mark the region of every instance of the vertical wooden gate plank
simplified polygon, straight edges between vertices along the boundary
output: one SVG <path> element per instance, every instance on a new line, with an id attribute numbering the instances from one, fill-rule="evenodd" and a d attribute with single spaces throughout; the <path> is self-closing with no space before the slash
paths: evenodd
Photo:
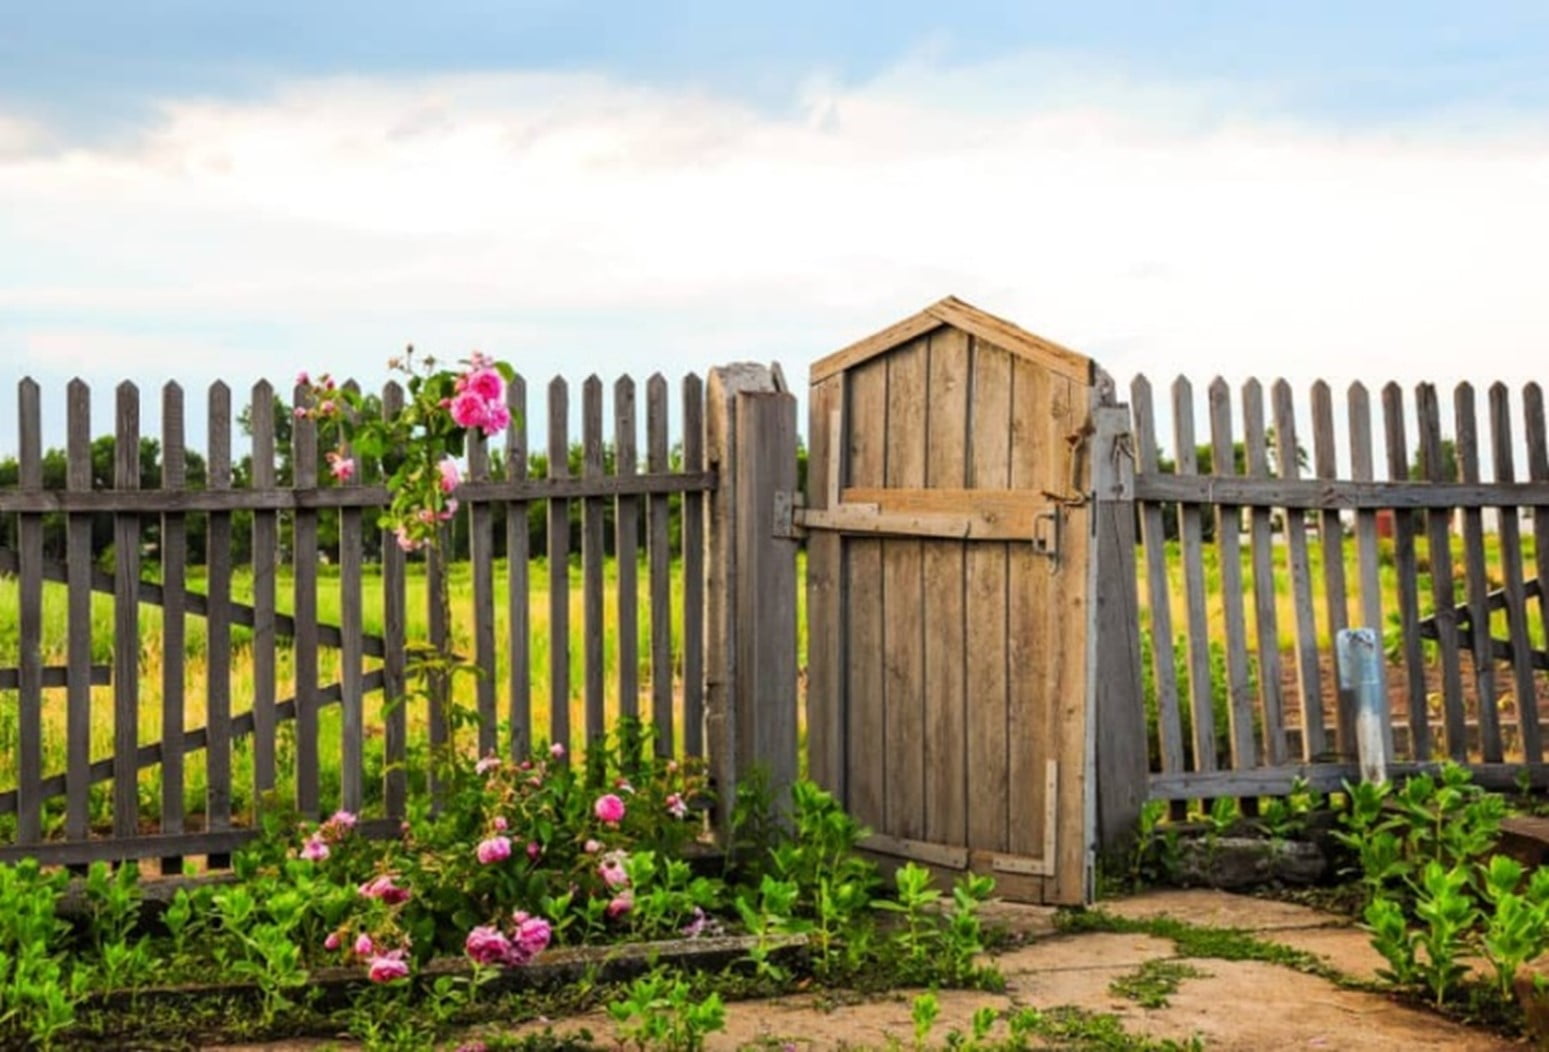
<path id="1" fill-rule="evenodd" d="M 1303 757 L 1309 761 L 1325 756 L 1328 750 L 1319 662 L 1319 650 L 1306 531 L 1305 513 L 1298 509 L 1286 509 L 1286 532 L 1293 600 L 1297 672 L 1303 730 Z M 1291 387 L 1283 380 L 1278 380 L 1273 389 L 1274 411 L 1280 477 L 1292 480 L 1300 477 L 1298 436 Z M 1334 526 L 1336 534 L 1341 531 L 1336 516 Z M 1336 541 L 1335 558 L 1341 557 Z"/>
<path id="2" fill-rule="evenodd" d="M 1542 742 L 1536 700 L 1536 687 L 1532 661 L 1532 646 L 1527 616 L 1520 534 L 1520 508 L 1513 506 L 1499 508 L 1499 528 L 1502 577 L 1510 640 L 1514 701 L 1518 716 L 1518 727 L 1523 758 L 1531 763 L 1542 762 Z M 1493 469 L 1495 482 L 1508 483 L 1515 481 L 1514 458 L 1509 389 L 1497 381 L 1489 390 Z"/>
<path id="3" fill-rule="evenodd" d="M 1146 562 L 1148 608 L 1150 618 L 1153 680 L 1156 696 L 1160 762 L 1162 772 L 1182 773 L 1185 766 L 1172 618 L 1163 509 L 1153 501 L 1141 505 L 1141 530 Z M 1131 383 L 1131 404 L 1139 472 L 1148 475 L 1160 474 L 1152 387 L 1145 375 L 1137 375 Z"/>
<path id="4" fill-rule="evenodd" d="M 1338 632 L 1349 626 L 1344 541 L 1344 525 L 1339 509 L 1332 509 L 1321 512 L 1318 530 L 1323 559 L 1323 573 L 1327 622 L 1330 642 L 1337 640 Z M 1310 390 L 1314 435 L 1314 474 L 1320 479 L 1335 479 L 1338 475 L 1332 398 L 1330 386 L 1320 378 Z M 1336 653 L 1333 659 L 1333 680 L 1329 694 L 1335 698 L 1336 756 L 1354 755 L 1354 693 L 1341 691 Z M 1326 695 L 1320 685 L 1319 700 Z"/>
<path id="5" fill-rule="evenodd" d="M 231 792 L 231 516 L 229 512 L 210 512 L 207 522 L 207 586 L 208 594 L 207 631 L 206 774 L 207 780 L 206 813 L 207 828 L 213 832 L 231 828 L 232 805 Z M 229 491 L 232 483 L 230 389 L 218 380 L 208 391 L 208 436 L 207 487 L 213 492 Z M 211 854 L 211 866 L 219 866 L 227 863 L 227 856 Z"/>
<path id="6" fill-rule="evenodd" d="M 844 614 L 848 635 L 845 643 L 847 712 L 847 784 L 851 813 L 862 823 L 881 833 L 891 833 L 884 822 L 884 799 L 888 753 L 883 696 L 883 611 L 882 542 L 875 538 L 847 538 L 845 543 Z M 882 486 L 886 474 L 887 380 L 885 360 L 874 360 L 847 373 L 849 392 L 843 417 L 846 422 L 848 484 L 852 486 Z"/>
<path id="7" fill-rule="evenodd" d="M 68 515 L 67 536 L 68 587 L 67 788 L 66 836 L 71 839 L 84 839 L 89 835 L 90 765 L 92 710 L 91 672 L 92 654 L 91 600 L 92 596 L 91 516 L 83 512 Z M 67 490 L 84 493 L 92 489 L 90 394 L 88 384 L 76 378 L 68 385 L 67 440 Z"/>
<path id="8" fill-rule="evenodd" d="M 42 840 L 43 812 L 42 779 L 43 739 L 42 735 L 43 679 L 42 637 L 43 621 L 43 515 L 25 512 L 19 516 L 18 534 L 19 556 L 19 660 L 17 792 L 17 840 L 24 845 Z M 41 491 L 43 487 L 40 386 L 29 377 L 20 382 L 18 401 L 19 439 L 19 487 L 24 491 Z"/>
<path id="9" fill-rule="evenodd" d="M 507 502 L 506 511 L 509 698 L 509 748 L 511 757 L 518 761 L 527 757 L 532 749 L 531 674 L 531 601 L 529 580 L 530 540 L 529 504 L 524 500 Z M 510 420 L 506 434 L 506 479 L 514 482 L 528 477 L 527 405 L 525 379 L 518 374 L 507 387 L 507 398 Z"/>
<path id="10" fill-rule="evenodd" d="M 568 500 L 561 498 L 551 498 L 548 503 L 547 550 L 549 576 L 550 662 L 550 741 L 568 748 L 570 744 L 569 627 L 569 556 L 570 542 Z M 568 387 L 561 377 L 551 380 L 548 391 L 548 478 L 555 479 L 568 477 L 568 416 L 569 404 Z"/>
<path id="11" fill-rule="evenodd" d="M 404 767 L 407 751 L 407 695 L 405 642 L 407 610 L 406 581 L 406 554 L 391 534 L 384 533 L 382 540 L 383 618 L 384 631 L 383 688 L 385 702 L 384 733 L 384 800 L 387 817 L 402 818 L 407 814 L 407 773 Z M 385 384 L 382 400 L 382 416 L 389 419 L 402 411 L 403 391 L 397 382 Z"/>
<path id="12" fill-rule="evenodd" d="M 1454 583 L 1450 542 L 1452 509 L 1430 508 L 1426 514 L 1427 548 L 1432 584 L 1433 613 L 1441 662 L 1445 722 L 1448 756 L 1459 762 L 1466 762 L 1468 755 L 1465 704 L 1462 687 Z M 1428 479 L 1434 482 L 1449 481 L 1443 459 L 1439 405 L 1434 384 L 1423 383 L 1417 386 L 1416 401 L 1422 465 Z"/>
<path id="13" fill-rule="evenodd" d="M 1008 656 L 1008 544 L 976 541 L 967 548 L 966 696 L 969 704 L 969 848 L 1002 852 L 1009 849 L 1009 752 L 1010 748 Z M 972 342 L 972 375 L 969 440 L 969 488 L 1006 489 L 1010 483 L 1010 459 L 1012 360 L 1007 351 L 975 338 Z"/>
<path id="14" fill-rule="evenodd" d="M 967 846 L 968 796 L 966 667 L 971 658 L 965 648 L 966 628 L 965 588 L 967 544 L 955 541 L 926 541 L 923 552 L 924 596 L 921 618 L 924 622 L 925 758 L 926 840 L 957 846 Z M 930 332 L 926 424 L 926 487 L 955 489 L 965 487 L 971 377 L 968 336 L 959 329 L 945 326 Z"/>
<path id="15" fill-rule="evenodd" d="M 705 493 L 685 492 L 682 497 L 682 537 L 684 586 L 683 687 L 684 753 L 692 758 L 704 755 L 705 599 Z M 704 470 L 704 385 L 697 375 L 690 373 L 683 380 L 683 470 L 693 474 Z"/>
<path id="16" fill-rule="evenodd" d="M 317 602 L 318 512 L 299 506 L 293 516 L 293 606 L 294 616 L 293 659 L 295 710 L 296 805 L 303 817 L 317 819 L 320 809 L 318 758 L 318 630 Z M 293 484 L 296 491 L 313 490 L 317 485 L 317 429 L 314 421 L 301 416 L 292 422 Z M 293 402 L 298 407 L 306 405 L 309 393 L 305 386 L 297 385 Z"/>
<path id="17" fill-rule="evenodd" d="M 489 503 L 481 499 L 470 503 L 470 567 L 473 589 L 473 628 L 474 660 L 479 672 L 475 685 L 478 718 L 477 745 L 479 756 L 495 755 L 498 748 L 497 668 L 495 638 L 493 512 Z M 476 428 L 468 434 L 467 453 L 470 480 L 485 483 L 490 477 L 488 438 Z"/>
<path id="18" fill-rule="evenodd" d="M 655 730 L 657 756 L 671 756 L 674 751 L 672 697 L 671 604 L 671 578 L 668 499 L 665 494 L 652 494 L 648 502 L 648 550 L 650 585 L 652 715 Z M 655 373 L 647 380 L 647 445 L 648 469 L 653 475 L 669 471 L 668 445 L 667 392 L 666 381 L 660 373 Z"/>
<path id="19" fill-rule="evenodd" d="M 1254 738 L 1253 705 L 1247 654 L 1240 541 L 1240 509 L 1233 505 L 1219 505 L 1217 509 L 1216 540 L 1218 547 L 1226 639 L 1226 661 L 1229 691 L 1229 711 L 1234 769 L 1242 770 L 1258 765 L 1258 754 Z M 1210 386 L 1209 397 L 1212 438 L 1213 473 L 1219 476 L 1236 475 L 1229 387 L 1219 376 Z"/>
<path id="20" fill-rule="evenodd" d="M 626 719 L 637 719 L 639 711 L 639 631 L 638 552 L 640 497 L 622 494 L 615 501 L 615 550 L 617 566 L 619 714 Z M 614 385 L 614 425 L 615 471 L 622 479 L 637 475 L 638 448 L 634 380 L 625 374 Z"/>
<path id="21" fill-rule="evenodd" d="M 923 648 L 926 631 L 922 616 L 923 589 L 921 541 L 910 539 L 891 539 L 882 541 L 883 604 L 883 697 L 890 755 L 884 782 L 884 824 L 891 834 L 916 840 L 924 835 L 925 734 Z M 892 488 L 920 488 L 925 482 L 925 427 L 901 425 L 918 418 L 926 405 L 928 338 L 922 337 L 887 354 L 887 419 L 893 423 L 886 436 L 884 484 Z"/>
<path id="22" fill-rule="evenodd" d="M 140 521 L 137 513 L 119 511 L 114 517 L 114 742 L 113 832 L 116 837 L 129 837 L 138 833 L 138 771 L 134 760 L 138 749 L 139 691 L 139 629 Z M 116 388 L 116 408 L 114 486 L 118 491 L 139 489 L 139 394 L 135 385 L 126 381 Z"/>
<path id="23" fill-rule="evenodd" d="M 582 515 L 584 702 L 587 749 L 600 748 L 606 734 L 606 715 L 604 709 L 604 654 L 603 551 L 604 507 L 601 497 L 589 496 L 583 502 Z M 593 373 L 583 382 L 582 397 L 583 436 L 583 476 L 592 483 L 600 483 L 603 477 L 602 426 L 602 387 L 600 379 Z"/>
<path id="24" fill-rule="evenodd" d="M 807 717 L 809 776 L 818 784 L 833 793 L 842 804 L 851 805 L 846 790 L 845 656 L 843 651 L 845 606 L 842 594 L 841 535 L 832 531 L 813 531 L 807 537 L 808 645 Z M 841 479 L 835 477 L 841 470 L 843 374 L 824 379 L 811 387 L 809 395 L 807 502 L 810 508 L 823 509 L 830 507 L 830 489 L 836 490 Z"/>
<path id="25" fill-rule="evenodd" d="M 1381 580 L 1381 560 L 1377 529 L 1377 510 L 1361 509 L 1356 512 L 1356 533 L 1360 586 L 1361 622 L 1381 635 L 1385 629 Z M 1351 450 L 1352 474 L 1357 481 L 1372 481 L 1375 477 L 1371 438 L 1370 397 L 1365 386 L 1356 381 L 1347 390 L 1347 406 Z M 1356 758 L 1354 698 L 1346 699 L 1342 693 L 1340 713 L 1340 754 L 1342 759 L 1351 760 Z M 1391 714 L 1384 705 L 1384 731 L 1388 755 L 1396 755 L 1393 748 Z M 1378 663 L 1382 697 L 1387 697 L 1387 661 Z"/>
<path id="26" fill-rule="evenodd" d="M 278 512 L 255 510 L 251 533 L 254 619 L 252 639 L 253 671 L 253 767 L 255 804 L 276 785 L 276 596 L 279 555 Z M 260 381 L 252 387 L 251 416 L 251 487 L 258 490 L 275 488 L 275 448 L 274 389 L 268 381 Z"/>
<path id="27" fill-rule="evenodd" d="M 1525 386 L 1523 395 L 1529 476 L 1531 481 L 1549 481 L 1549 443 L 1546 439 L 1545 411 L 1542 390 L 1538 383 L 1530 382 Z M 1536 576 L 1539 588 L 1538 601 L 1540 624 L 1549 630 L 1549 506 L 1539 505 L 1533 509 L 1533 527 Z"/>
<path id="28" fill-rule="evenodd" d="M 341 725 L 341 807 L 358 814 L 364 802 L 364 737 L 363 648 L 364 621 L 362 591 L 364 552 L 364 531 L 363 514 L 360 508 L 345 506 L 339 511 L 339 552 Z M 359 484 L 358 465 L 356 472 L 342 482 L 350 488 Z M 345 455 L 354 456 L 356 451 L 346 448 Z M 357 388 L 353 381 L 347 387 L 353 391 Z M 474 559 L 476 575 L 479 562 Z"/>
<path id="29" fill-rule="evenodd" d="M 1193 504 L 1179 504 L 1178 511 L 1188 630 L 1188 660 L 1194 771 L 1215 771 L 1218 763 L 1212 690 L 1206 586 L 1203 565 L 1203 534 L 1200 507 Z M 1197 447 L 1194 419 L 1194 399 L 1192 385 L 1185 377 L 1178 376 L 1172 387 L 1175 445 L 1177 449 L 1176 472 L 1189 477 L 1198 474 Z"/>
<path id="30" fill-rule="evenodd" d="M 176 834 L 184 832 L 185 764 L 183 741 L 185 726 L 185 605 L 187 544 L 184 514 L 166 511 L 161 518 L 162 631 L 164 651 L 162 675 L 161 754 L 161 833 Z M 182 388 L 175 383 L 167 383 L 162 391 L 162 453 L 161 486 L 166 491 L 180 491 L 186 486 L 184 400 Z M 182 859 L 168 856 L 160 861 L 163 875 L 181 874 Z"/>
<path id="31" fill-rule="evenodd" d="M 1278 766 L 1285 762 L 1287 750 L 1284 725 L 1284 708 L 1277 609 L 1274 544 L 1268 507 L 1255 506 L 1250 511 L 1255 622 L 1257 633 L 1260 712 L 1262 717 L 1263 755 L 1267 763 Z M 1259 381 L 1251 379 L 1243 386 L 1242 395 L 1245 440 L 1245 466 L 1248 476 L 1263 478 L 1269 477 L 1263 394 Z M 1304 735 L 1310 732 L 1321 738 L 1321 722 L 1315 731 L 1304 727 Z M 1222 465 L 1218 459 L 1215 472 L 1223 475 Z M 1303 532 L 1303 554 L 1305 558 L 1305 536 Z"/>
<path id="32" fill-rule="evenodd" d="M 1394 553 L 1409 708 L 1411 755 L 1416 762 L 1425 762 L 1432 758 L 1424 664 L 1419 629 L 1418 569 L 1414 543 L 1415 531 L 1414 513 L 1406 509 L 1395 509 L 1394 514 Z M 1393 481 L 1408 481 L 1409 472 L 1402 389 L 1394 382 L 1384 386 L 1382 394 L 1389 479 Z"/>
<path id="33" fill-rule="evenodd" d="M 1471 646 L 1481 748 L 1485 762 L 1501 762 L 1503 755 L 1494 673 L 1490 625 L 1490 586 L 1484 548 L 1482 509 L 1474 507 L 1463 509 L 1464 558 L 1467 600 L 1471 630 Z M 1479 480 L 1477 421 L 1473 387 L 1466 382 L 1455 387 L 1454 408 L 1456 431 L 1456 455 L 1461 482 L 1478 484 Z"/>
<path id="34" fill-rule="evenodd" d="M 1041 857 L 1044 851 L 1047 811 L 1047 761 L 1072 762 L 1059 751 L 1063 665 L 1072 658 L 1063 652 L 1063 623 L 1068 612 L 1060 601 L 1068 583 L 1061 571 L 1065 553 L 1058 552 L 1056 561 L 1035 552 L 1031 543 L 1007 544 L 1007 783 L 1008 851 L 1019 856 Z M 1063 439 L 1071 432 L 1070 383 L 1027 359 L 1012 358 L 1010 393 L 1009 486 L 1033 494 L 1066 494 L 1070 486 L 1069 460 L 1079 452 L 1068 447 Z M 1059 541 L 1069 542 L 1068 530 L 1060 529 Z"/>

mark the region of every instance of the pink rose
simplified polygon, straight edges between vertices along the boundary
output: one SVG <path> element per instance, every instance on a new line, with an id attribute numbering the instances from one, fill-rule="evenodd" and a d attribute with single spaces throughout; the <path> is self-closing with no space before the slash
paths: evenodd
<path id="1" fill-rule="evenodd" d="M 354 829 L 358 820 L 355 814 L 346 810 L 338 810 L 328 819 L 328 823 L 342 830 Z"/>
<path id="2" fill-rule="evenodd" d="M 486 410 L 486 418 L 481 426 L 485 436 L 492 436 L 506 429 L 510 422 L 510 411 L 502 401 L 488 404 Z"/>
<path id="3" fill-rule="evenodd" d="M 454 491 L 461 480 L 459 470 L 455 461 L 449 457 L 445 457 L 437 464 L 440 476 L 439 483 L 441 491 L 448 494 Z"/>
<path id="4" fill-rule="evenodd" d="M 613 898 L 606 908 L 606 916 L 611 919 L 617 918 L 630 912 L 633 906 L 632 895 L 629 891 L 625 890 Z"/>
<path id="5" fill-rule="evenodd" d="M 506 935 L 492 926 L 479 926 L 471 930 L 465 940 L 465 952 L 469 958 L 479 963 L 489 965 L 504 964 L 510 956 L 513 950 L 512 944 Z"/>
<path id="6" fill-rule="evenodd" d="M 602 850 L 603 846 L 601 842 L 595 839 L 588 839 L 584 845 L 584 851 L 589 854 L 595 854 Z"/>
<path id="7" fill-rule="evenodd" d="M 688 813 L 688 806 L 680 794 L 674 793 L 668 796 L 666 800 L 666 806 L 669 813 L 675 818 L 681 820 L 686 818 Z"/>
<path id="8" fill-rule="evenodd" d="M 358 890 L 363 897 L 380 899 L 385 905 L 391 906 L 400 904 L 408 900 L 410 896 L 408 889 L 396 885 L 394 876 L 390 874 L 382 874 L 361 885 Z"/>
<path id="9" fill-rule="evenodd" d="M 476 764 L 475 770 L 477 774 L 483 775 L 495 770 L 498 770 L 501 765 L 501 761 L 499 757 L 494 755 L 489 755 L 479 760 Z"/>
<path id="10" fill-rule="evenodd" d="M 372 982 L 385 983 L 406 977 L 409 973 L 408 963 L 404 960 L 405 951 L 397 949 L 372 958 L 369 963 L 368 976 Z"/>
<path id="11" fill-rule="evenodd" d="M 606 855 L 596 871 L 611 890 L 629 885 L 629 877 L 624 864 L 626 856 L 623 851 L 615 851 Z"/>
<path id="12" fill-rule="evenodd" d="M 300 853 L 300 857 L 309 861 L 319 862 L 327 859 L 330 854 L 330 850 L 320 833 L 314 833 L 306 839 Z"/>
<path id="13" fill-rule="evenodd" d="M 333 931 L 324 940 L 324 948 L 331 951 L 338 949 L 342 942 L 341 934 L 337 931 Z"/>
<path id="14" fill-rule="evenodd" d="M 484 427 L 489 422 L 489 408 L 484 400 L 474 392 L 465 390 L 459 393 L 452 399 L 449 411 L 455 423 L 462 428 Z"/>
<path id="15" fill-rule="evenodd" d="M 536 861 L 542 853 L 542 847 L 535 841 L 529 841 L 526 847 L 526 853 L 530 860 Z"/>
<path id="16" fill-rule="evenodd" d="M 475 369 L 459 379 L 459 390 L 476 394 L 487 406 L 493 403 L 502 403 L 505 397 L 505 381 L 498 372 L 491 368 L 484 367 Z"/>
<path id="17" fill-rule="evenodd" d="M 501 835 L 486 839 L 478 844 L 476 851 L 478 861 L 483 864 L 490 864 L 508 859 L 511 853 L 511 842 L 509 838 Z"/>
<path id="18" fill-rule="evenodd" d="M 309 374 L 306 370 L 302 370 L 297 374 L 296 383 L 297 386 L 310 386 L 310 379 Z"/>
<path id="19" fill-rule="evenodd" d="M 367 933 L 361 933 L 357 937 L 353 945 L 353 952 L 360 956 L 370 956 L 373 952 L 375 948 L 373 941 Z"/>
<path id="20" fill-rule="evenodd" d="M 549 747 L 550 756 L 557 760 L 565 758 L 566 753 L 566 748 L 562 743 L 556 742 Z"/>
<path id="21" fill-rule="evenodd" d="M 298 420 L 306 419 L 309 414 L 306 408 L 297 406 L 293 411 L 293 417 Z"/>
<path id="22" fill-rule="evenodd" d="M 327 457 L 331 475 L 337 480 L 342 482 L 350 480 L 356 474 L 356 461 L 352 458 L 342 456 L 334 452 L 328 452 Z"/>
<path id="23" fill-rule="evenodd" d="M 496 816 L 492 822 L 493 828 L 498 832 L 503 832 L 507 830 L 508 826 L 507 819 L 503 816 Z"/>
<path id="24" fill-rule="evenodd" d="M 514 929 L 514 939 L 516 947 L 529 960 L 545 950 L 552 939 L 552 928 L 548 921 L 540 917 L 531 916 L 520 910 L 513 915 Z"/>
<path id="25" fill-rule="evenodd" d="M 399 525 L 394 531 L 395 540 L 402 551 L 409 552 L 416 550 L 419 546 L 419 542 L 409 536 L 406 526 Z"/>
<path id="26" fill-rule="evenodd" d="M 594 813 L 599 820 L 609 825 L 616 825 L 624 819 L 626 811 L 624 802 L 616 795 L 610 793 L 599 797 L 594 805 Z"/>

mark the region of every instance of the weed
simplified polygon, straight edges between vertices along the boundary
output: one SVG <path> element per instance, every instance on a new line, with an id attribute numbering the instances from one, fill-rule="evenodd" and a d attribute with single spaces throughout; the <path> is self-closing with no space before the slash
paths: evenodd
<path id="1" fill-rule="evenodd" d="M 1169 996 L 1176 992 L 1183 979 L 1204 977 L 1208 974 L 1184 962 L 1158 959 L 1145 962 L 1135 971 L 1116 978 L 1110 983 L 1109 990 L 1116 995 L 1135 1001 L 1143 1008 L 1154 1009 L 1167 1007 Z"/>

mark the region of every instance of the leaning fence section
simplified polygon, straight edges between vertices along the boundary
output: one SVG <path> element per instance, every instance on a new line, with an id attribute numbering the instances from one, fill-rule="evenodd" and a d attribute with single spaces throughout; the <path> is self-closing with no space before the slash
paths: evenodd
<path id="1" fill-rule="evenodd" d="M 336 481 L 318 466 L 326 442 L 314 421 L 293 416 L 266 381 L 236 413 L 226 384 L 210 387 L 204 412 L 209 440 L 202 452 L 187 448 L 185 391 L 173 383 L 161 390 L 160 435 L 142 433 L 140 392 L 127 382 L 115 389 L 112 441 L 90 435 L 92 390 L 78 380 L 64 394 L 66 450 L 44 452 L 44 394 L 31 379 L 18 385 L 15 480 L 0 491 L 0 858 L 30 855 L 61 864 L 112 858 L 222 856 L 248 838 L 266 806 L 315 817 L 343 807 L 391 827 L 437 791 L 426 757 L 460 721 L 446 718 L 455 703 L 479 717 L 454 742 L 466 754 L 523 756 L 541 740 L 581 751 L 599 741 L 624 717 L 640 717 L 661 754 L 702 756 L 705 741 L 707 505 L 718 484 L 705 449 L 705 384 L 690 374 L 675 391 L 657 374 L 640 386 L 626 376 L 612 385 L 608 420 L 599 378 L 581 384 L 579 433 L 572 422 L 572 389 L 558 378 L 534 407 L 521 377 L 508 387 L 512 423 L 502 436 L 473 438 L 443 556 L 404 552 L 376 524 L 388 493 L 371 479 Z M 471 686 L 458 688 L 435 676 L 416 686 L 413 639 L 425 639 L 472 667 Z M 529 448 L 529 423 L 540 412 L 546 426 L 546 457 Z M 405 393 L 389 383 L 377 404 L 385 414 L 400 411 Z M 450 622 L 430 595 L 443 578 L 454 595 Z"/>
<path id="2" fill-rule="evenodd" d="M 1549 657 L 1545 641 L 1545 604 L 1549 589 L 1549 470 L 1542 391 L 1533 383 L 1518 392 L 1494 383 L 1481 399 L 1468 383 L 1454 388 L 1447 421 L 1434 385 L 1387 385 L 1375 394 L 1354 383 L 1339 406 L 1333 389 L 1320 380 L 1301 399 L 1288 383 L 1248 381 L 1235 391 L 1219 378 L 1203 392 L 1206 415 L 1197 421 L 1195 388 L 1184 377 L 1160 393 L 1142 375 L 1131 385 L 1135 516 L 1142 542 L 1136 552 L 1141 638 L 1148 643 L 1141 671 L 1150 757 L 1147 796 L 1175 801 L 1284 795 L 1299 779 L 1326 792 L 1357 776 L 1354 698 L 1342 685 L 1333 642 L 1342 628 L 1370 626 L 1383 638 L 1387 731 L 1398 773 L 1448 758 L 1471 765 L 1482 782 L 1509 786 L 1521 778 L 1549 783 L 1539 715 Z M 1166 435 L 1157 422 L 1161 412 L 1172 420 Z"/>

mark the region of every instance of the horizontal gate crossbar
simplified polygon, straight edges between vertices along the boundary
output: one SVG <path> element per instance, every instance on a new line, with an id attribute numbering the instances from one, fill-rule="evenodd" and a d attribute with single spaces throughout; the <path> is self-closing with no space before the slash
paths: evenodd
<path id="1" fill-rule="evenodd" d="M 261 831 L 253 829 L 226 830 L 135 836 L 0 846 L 0 862 L 11 862 L 31 858 L 43 865 L 77 865 L 102 860 L 114 861 L 145 858 L 168 858 L 231 853 L 259 836 Z M 401 821 L 397 819 L 374 819 L 360 822 L 355 832 L 372 839 L 388 839 L 401 835 Z"/>
<path id="2" fill-rule="evenodd" d="M 46 666 L 41 671 L 41 686 L 45 688 L 59 688 L 68 686 L 68 668 L 64 666 Z M 93 686 L 104 686 L 111 685 L 111 665 L 91 665 L 88 683 Z M 20 669 L 13 667 L 0 669 L 0 690 L 16 690 L 20 688 Z"/>
<path id="3" fill-rule="evenodd" d="M 256 628 L 256 614 L 253 606 L 227 599 L 223 604 L 233 624 Z M 156 606 L 165 606 L 165 588 L 158 583 L 141 580 L 137 587 L 138 602 Z M 182 594 L 186 612 L 194 616 L 208 617 L 211 606 L 208 596 L 203 593 L 185 590 Z M 338 626 L 319 622 L 316 626 L 318 644 L 338 648 L 343 646 L 343 634 Z M 114 575 L 93 568 L 91 576 L 91 591 L 116 595 Z M 44 580 L 68 584 L 67 564 L 45 559 L 42 566 Z M 20 572 L 20 556 L 16 551 L 0 547 L 0 574 L 14 575 Z M 290 615 L 277 612 L 273 614 L 275 634 L 283 638 L 294 638 L 296 631 L 295 619 Z M 386 641 L 380 636 L 362 635 L 363 653 L 371 657 L 385 657 Z"/>
<path id="4" fill-rule="evenodd" d="M 1150 798 L 1161 800 L 1187 800 L 1225 797 L 1282 796 L 1292 792 L 1303 782 L 1307 788 L 1323 792 L 1340 791 L 1347 781 L 1353 783 L 1360 781 L 1360 766 L 1354 762 L 1292 765 L 1234 770 L 1151 774 L 1148 781 Z M 1469 765 L 1474 781 L 1486 789 L 1510 790 L 1518 787 L 1519 772 L 1526 771 L 1532 789 L 1549 788 L 1549 764 L 1486 763 Z M 1442 767 L 1436 763 L 1399 762 L 1387 764 L 1390 777 L 1401 778 L 1421 773 L 1436 774 Z"/>
<path id="5" fill-rule="evenodd" d="M 0 512 L 30 514 L 72 512 L 86 513 L 167 514 L 245 510 L 274 511 L 384 507 L 391 501 L 387 489 L 380 486 L 348 486 L 319 489 L 259 488 L 220 490 L 104 490 L 78 491 L 9 489 L 0 492 Z M 465 482 L 453 494 L 464 503 L 477 503 L 699 492 L 717 488 L 715 471 L 652 473 L 598 477 L 567 477 Z"/>
<path id="6" fill-rule="evenodd" d="M 139 745 L 134 766 L 138 770 L 153 766 L 162 761 L 162 742 Z M 116 767 L 116 757 L 108 757 L 92 763 L 88 770 L 88 783 L 108 781 L 113 778 Z M 251 710 L 231 718 L 229 736 L 232 740 L 252 734 L 254 730 L 254 716 Z M 209 729 L 201 727 L 185 731 L 183 738 L 184 754 L 207 748 Z M 45 799 L 66 793 L 66 775 L 61 773 L 42 779 L 41 794 Z M 339 703 L 343 696 L 342 684 L 335 683 L 318 689 L 318 707 Z M 385 678 L 382 670 L 376 669 L 362 677 L 362 693 L 372 693 L 383 689 Z M 293 697 L 277 703 L 275 707 L 276 723 L 293 720 L 296 714 L 296 702 Z M 18 790 L 12 789 L 0 793 L 0 814 L 16 812 Z"/>
<path id="7" fill-rule="evenodd" d="M 1549 482 L 1456 483 L 1411 481 L 1363 481 L 1157 474 L 1137 474 L 1134 479 L 1136 501 L 1320 510 L 1440 509 L 1502 507 L 1549 507 Z"/>
<path id="8" fill-rule="evenodd" d="M 793 517 L 797 525 L 809 529 L 856 533 L 972 540 L 1032 541 L 1038 529 L 1038 519 L 1049 516 L 1056 506 L 1045 493 L 1022 490 L 908 489 L 856 487 L 843 490 L 840 503 L 825 509 L 795 509 Z"/>

